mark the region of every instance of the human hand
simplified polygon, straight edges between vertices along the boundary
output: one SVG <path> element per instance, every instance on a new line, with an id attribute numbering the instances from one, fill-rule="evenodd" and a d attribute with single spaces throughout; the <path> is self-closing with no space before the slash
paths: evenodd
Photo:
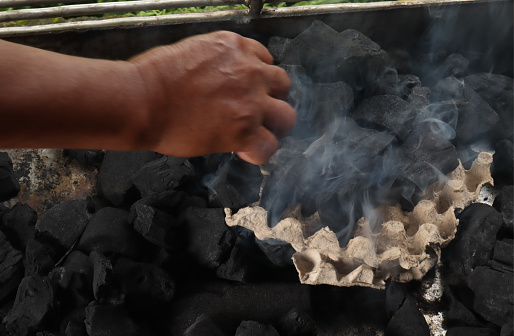
<path id="1" fill-rule="evenodd" d="M 148 105 L 152 128 L 147 135 L 152 140 L 151 149 L 164 154 L 179 156 L 196 156 L 214 153 L 235 151 L 243 159 L 254 164 L 264 164 L 278 148 L 277 137 L 281 137 L 289 131 L 296 121 L 296 113 L 292 107 L 283 100 L 287 97 L 290 81 L 285 70 L 272 65 L 273 60 L 267 49 L 258 42 L 230 32 L 221 31 L 189 38 L 175 44 L 155 48 L 130 60 L 137 68 L 146 88 Z"/>

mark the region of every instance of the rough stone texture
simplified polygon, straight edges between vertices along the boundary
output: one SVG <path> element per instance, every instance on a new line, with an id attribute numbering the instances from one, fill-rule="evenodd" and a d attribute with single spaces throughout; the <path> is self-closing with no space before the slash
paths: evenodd
<path id="1" fill-rule="evenodd" d="M 86 314 L 85 323 L 88 336 L 140 336 L 139 329 L 135 322 L 131 320 L 127 313 L 126 308 L 122 305 L 102 305 L 92 302 L 86 309 Z"/>
<path id="2" fill-rule="evenodd" d="M 32 239 L 28 241 L 25 252 L 25 276 L 34 275 L 40 275 L 45 276 L 53 268 L 55 263 L 53 249 L 47 244 L 41 242 L 35 239 Z"/>
<path id="3" fill-rule="evenodd" d="M 115 206 L 118 207 L 126 203 L 133 203 L 135 196 L 132 189 L 134 186 L 132 180 L 133 176 L 145 165 L 150 162 L 163 156 L 154 152 L 144 151 L 127 152 L 107 151 L 99 171 L 98 177 L 99 189 L 99 193 L 103 196 Z"/>
<path id="4" fill-rule="evenodd" d="M 390 320 L 385 331 L 385 336 L 410 336 L 414 335 L 421 336 L 430 336 L 430 331 L 423 315 L 416 306 L 416 301 L 408 296 L 403 303 Z"/>
<path id="5" fill-rule="evenodd" d="M 177 234 L 172 229 L 177 227 L 177 219 L 173 216 L 151 206 L 143 204 L 143 202 L 135 202 L 131 208 L 131 213 L 135 214 L 136 217 L 133 221 L 134 229 L 147 240 L 152 243 L 163 248 L 171 249 L 172 248 L 176 248 L 179 244 Z"/>
<path id="6" fill-rule="evenodd" d="M 13 164 L 9 156 L 6 152 L 0 152 L 0 202 L 6 201 L 14 197 L 18 194 L 20 190 L 20 186 L 14 172 L 13 168 Z"/>
<path id="7" fill-rule="evenodd" d="M 473 292 L 466 286 L 455 286 L 447 285 L 444 291 L 444 299 L 447 303 L 447 308 L 445 312 L 445 322 L 448 327 L 461 326 L 480 327 L 484 324 L 473 311 Z"/>
<path id="8" fill-rule="evenodd" d="M 0 302 L 5 298 L 15 291 L 19 283 L 23 276 L 23 264 L 21 252 L 13 248 L 5 235 L 0 230 Z"/>
<path id="9" fill-rule="evenodd" d="M 94 250 L 89 256 L 89 261 L 92 266 L 93 270 L 93 278 L 92 287 L 94 296 L 97 301 L 108 294 L 110 283 L 113 278 L 113 270 L 111 262 L 100 253 Z"/>
<path id="10" fill-rule="evenodd" d="M 140 257 L 147 247 L 147 242 L 136 232 L 128 221 L 129 212 L 125 210 L 116 208 L 106 207 L 95 213 L 91 219 L 89 224 L 84 231 L 77 246 L 78 249 L 88 253 L 95 250 L 104 254 L 116 253 L 135 258 Z"/>
<path id="11" fill-rule="evenodd" d="M 501 288 L 508 289 L 512 289 L 514 284 L 514 278 L 511 272 L 505 273 L 496 271 L 487 267 L 479 266 L 469 275 L 468 284 L 475 294 L 474 305 L 474 310 L 482 317 L 486 320 L 500 326 L 512 321 L 513 308 L 514 304 L 514 294 L 512 290 L 501 291 L 497 290 Z"/>
<path id="12" fill-rule="evenodd" d="M 235 336 L 280 336 L 276 329 L 271 325 L 267 325 L 254 321 L 243 321 L 239 326 L 236 331 Z"/>
<path id="13" fill-rule="evenodd" d="M 37 219 L 37 213 L 28 205 L 20 203 L 16 203 L 12 208 L 4 212 L 1 217 L 0 228 L 9 238 L 10 242 L 19 250 L 25 250 L 28 241 L 36 236 L 35 226 Z"/>
<path id="14" fill-rule="evenodd" d="M 88 223 L 91 216 L 88 210 L 87 200 L 70 200 L 53 207 L 42 214 L 36 226 L 38 230 L 60 245 L 65 250 L 70 249 L 84 231 Z"/>
<path id="15" fill-rule="evenodd" d="M 294 308 L 283 316 L 278 323 L 277 328 L 280 332 L 280 336 L 314 336 L 318 335 L 315 321 L 310 315 L 296 308 Z"/>
<path id="16" fill-rule="evenodd" d="M 29 335 L 41 326 L 48 314 L 50 314 L 54 303 L 54 292 L 51 284 L 48 278 L 36 276 L 29 276 L 22 279 L 18 289 L 13 307 L 4 319 L 3 322 L 9 335 L 24 336 Z"/>

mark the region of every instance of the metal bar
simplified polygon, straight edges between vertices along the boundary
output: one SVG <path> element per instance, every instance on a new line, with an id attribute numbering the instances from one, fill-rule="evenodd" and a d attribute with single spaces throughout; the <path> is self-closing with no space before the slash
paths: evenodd
<path id="1" fill-rule="evenodd" d="M 214 6 L 232 5 L 239 4 L 244 4 L 244 0 L 143 0 L 141 1 L 116 2 L 88 4 L 72 5 L 34 9 L 24 9 L 0 12 L 0 22 L 35 19 L 75 16 L 85 16 L 112 13 L 121 13 L 148 10 L 157 10 L 175 8 Z"/>
<path id="2" fill-rule="evenodd" d="M 67 31 L 88 30 L 95 29 L 124 28 L 142 26 L 169 25 L 193 22 L 202 22 L 236 20 L 250 22 L 248 15 L 249 11 L 245 10 L 233 10 L 214 12 L 166 15 L 147 17 L 135 17 L 74 22 L 33 26 L 0 28 L 0 37 L 46 33 L 55 33 Z M 414 0 L 410 1 L 395 1 L 364 3 L 350 3 L 326 5 L 306 6 L 275 8 L 264 8 L 261 14 L 260 18 L 278 18 L 285 17 L 343 13 L 393 9 L 415 7 L 424 7 L 434 5 L 446 6 L 467 3 L 496 2 L 505 2 L 506 0 Z"/>

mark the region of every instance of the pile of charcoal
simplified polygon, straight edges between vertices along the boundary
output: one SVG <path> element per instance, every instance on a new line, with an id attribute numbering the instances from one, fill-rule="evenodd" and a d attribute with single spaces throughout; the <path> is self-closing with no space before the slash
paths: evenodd
<path id="1" fill-rule="evenodd" d="M 280 150 L 262 170 L 237 158 L 233 153 L 186 159 L 145 152 L 67 151 L 68 155 L 87 166 L 99 168 L 96 196 L 60 203 L 39 215 L 26 204 L 0 208 L 0 335 L 65 335 L 69 336 L 132 335 L 308 336 L 321 335 L 431 335 L 423 313 L 443 312 L 447 335 L 512 335 L 513 293 L 513 150 L 512 143 L 513 89 L 511 77 L 477 71 L 462 54 L 386 50 L 356 30 L 336 31 L 318 20 L 295 38 L 272 37 L 268 46 L 278 64 L 288 72 L 293 82 L 288 101 L 298 110 L 298 124 L 281 142 Z M 444 251 L 440 272 L 444 280 L 444 294 L 434 302 L 424 300 L 420 283 L 389 283 L 386 290 L 301 285 L 291 260 L 292 248 L 270 241 L 259 241 L 246 229 L 226 227 L 224 208 L 238 209 L 258 201 L 269 213 L 272 226 L 289 206 L 299 204 L 305 217 L 318 212 L 323 224 L 338 233 L 342 243 L 349 238 L 355 221 L 383 202 L 400 202 L 406 211 L 413 208 L 427 186 L 441 180 L 461 162 L 467 166 L 481 150 L 495 150 L 493 172 L 496 188 L 500 191 L 493 205 L 473 204 L 460 213 L 457 237 Z M 8 155 L 0 152 L 0 201 L 7 201 L 19 192 L 18 180 L 24 172 L 14 172 Z"/>

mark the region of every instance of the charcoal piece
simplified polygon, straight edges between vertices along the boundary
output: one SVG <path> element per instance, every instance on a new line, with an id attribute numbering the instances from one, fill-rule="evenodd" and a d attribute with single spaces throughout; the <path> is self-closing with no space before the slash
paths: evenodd
<path id="1" fill-rule="evenodd" d="M 87 253 L 91 252 L 95 250 L 104 254 L 116 253 L 135 258 L 140 257 L 143 252 L 148 253 L 148 243 L 136 232 L 128 221 L 129 212 L 125 210 L 108 207 L 99 210 L 94 214 L 81 237 L 77 246 L 78 249 Z"/>
<path id="2" fill-rule="evenodd" d="M 57 333 L 46 331 L 40 331 L 42 332 L 38 332 L 34 335 L 39 336 L 59 336 L 59 334 Z"/>
<path id="3" fill-rule="evenodd" d="M 513 336 L 514 334 L 514 325 L 513 327 L 514 322 L 512 320 L 505 324 L 501 327 L 500 336 Z"/>
<path id="4" fill-rule="evenodd" d="M 493 259 L 505 265 L 510 267 L 512 273 L 512 268 L 514 264 L 514 247 L 512 239 L 505 239 L 503 240 L 497 240 L 494 249 L 493 255 Z"/>
<path id="5" fill-rule="evenodd" d="M 102 150 L 95 150 L 73 149 L 64 149 L 63 154 L 75 160 L 81 164 L 85 166 L 91 166 L 98 167 L 101 165 L 105 152 Z"/>
<path id="6" fill-rule="evenodd" d="M 0 152 L 0 202 L 6 201 L 14 197 L 18 194 L 20 190 L 20 186 L 14 172 L 12 162 L 9 156 L 6 152 Z"/>
<path id="7" fill-rule="evenodd" d="M 387 48 L 387 53 L 390 67 L 396 69 L 398 73 L 403 74 L 410 72 L 410 65 L 411 61 L 410 60 L 411 56 L 408 50 L 393 47 L 388 49 Z"/>
<path id="8" fill-rule="evenodd" d="M 285 244 L 282 242 L 269 242 L 261 240 L 256 239 L 256 243 L 259 248 L 266 256 L 271 263 L 279 267 L 284 267 L 293 266 L 292 256 L 296 252 L 290 244 Z"/>
<path id="9" fill-rule="evenodd" d="M 445 257 L 448 258 L 447 264 L 454 275 L 468 275 L 478 266 L 488 265 L 493 256 L 493 251 L 495 244 L 497 233 L 501 226 L 502 222 L 501 214 L 496 211 L 493 207 L 480 203 L 475 203 L 466 208 L 459 216 L 459 227 L 454 240 L 449 245 L 446 249 Z"/>
<path id="10" fill-rule="evenodd" d="M 233 333 L 241 322 L 245 320 L 259 321 L 260 323 L 277 325 L 279 319 L 292 309 L 297 308 L 301 311 L 308 311 L 310 307 L 310 287 L 294 283 L 280 283 L 272 282 L 249 284 L 232 284 L 224 282 L 192 283 L 181 288 L 182 295 L 174 303 L 167 322 L 169 335 L 181 335 L 200 314 L 207 314 L 215 324 Z"/>
<path id="11" fill-rule="evenodd" d="M 65 329 L 65 335 L 68 336 L 88 336 L 86 328 L 84 323 L 79 322 L 75 321 L 69 321 Z"/>
<path id="12" fill-rule="evenodd" d="M 399 93 L 400 86 L 399 83 L 399 77 L 398 73 L 396 69 L 391 67 L 386 67 L 379 75 L 377 79 L 377 84 L 376 95 L 395 95 Z"/>
<path id="13" fill-rule="evenodd" d="M 180 223 L 185 227 L 187 237 L 186 242 L 187 250 L 196 260 L 202 266 L 213 269 L 219 267 L 228 252 L 233 245 L 234 241 L 234 236 L 225 223 L 225 215 L 223 209 L 219 208 L 195 208 L 191 207 L 182 212 L 180 219 Z"/>
<path id="14" fill-rule="evenodd" d="M 225 279 L 244 283 L 248 281 L 251 277 L 255 267 L 255 263 L 251 262 L 246 254 L 246 250 L 244 246 L 245 243 L 242 238 L 238 236 L 227 260 L 225 261 L 217 268 L 216 273 L 219 278 Z"/>
<path id="15" fill-rule="evenodd" d="M 51 284 L 48 278 L 37 276 L 29 276 L 22 279 L 17 292 L 14 304 L 12 308 L 3 320 L 8 334 L 24 336 L 32 333 L 39 327 L 43 325 L 44 321 L 52 312 L 54 301 L 54 292 Z"/>
<path id="16" fill-rule="evenodd" d="M 401 283 L 394 282 L 390 282 L 387 286 L 386 291 L 386 312 L 388 319 L 391 319 L 397 310 L 401 307 L 405 300 L 409 295 L 405 284 Z"/>
<path id="17" fill-rule="evenodd" d="M 407 297 L 399 309 L 395 313 L 389 322 L 385 331 L 385 336 L 410 336 L 414 335 L 421 336 L 430 336 L 430 330 L 423 315 L 419 310 L 414 299 Z"/>
<path id="18" fill-rule="evenodd" d="M 62 265 L 67 271 L 80 274 L 83 274 L 92 279 L 94 273 L 90 266 L 89 256 L 80 251 L 74 250 L 67 256 Z"/>
<path id="19" fill-rule="evenodd" d="M 459 163 L 456 150 L 452 143 L 447 140 L 441 134 L 442 130 L 440 129 L 438 124 L 433 124 L 428 122 L 419 125 L 406 137 L 404 142 L 400 148 L 399 163 L 399 175 L 398 184 L 402 190 L 402 194 L 407 200 L 412 201 L 412 196 L 423 191 L 430 185 L 438 181 L 441 175 L 446 175 L 456 169 Z"/>
<path id="20" fill-rule="evenodd" d="M 263 176 L 258 166 L 250 164 L 234 155 L 231 159 L 222 164 L 218 170 L 212 182 L 208 184 L 209 192 L 209 202 L 211 207 L 232 208 L 240 208 L 246 206 L 259 200 L 259 194 L 262 183 Z"/>
<path id="21" fill-rule="evenodd" d="M 126 296 L 127 301 L 131 306 L 144 311 L 152 311 L 171 301 L 175 292 L 175 286 L 173 280 L 170 275 L 157 265 L 135 262 L 125 258 L 120 258 L 114 265 L 114 275 L 117 281 L 120 285 L 120 289 Z"/>
<path id="22" fill-rule="evenodd" d="M 310 86 L 310 92 L 305 94 L 309 94 L 314 102 L 314 106 L 313 106 L 315 113 L 313 122 L 321 134 L 336 118 L 347 117 L 354 104 L 354 96 L 351 87 L 346 83 L 342 81 L 331 83 L 315 83 Z"/>
<path id="23" fill-rule="evenodd" d="M 105 155 L 99 170 L 98 178 L 99 190 L 99 194 L 104 197 L 115 206 L 119 207 L 125 204 L 133 203 L 139 196 L 133 185 L 132 178 L 142 167 L 148 163 L 161 157 L 162 155 L 153 152 L 145 151 L 134 151 L 130 152 L 112 151 L 107 151 Z"/>
<path id="24" fill-rule="evenodd" d="M 384 130 L 392 132 L 398 136 L 402 137 L 412 129 L 412 123 L 417 111 L 412 108 L 409 103 L 397 96 L 391 95 L 376 95 L 365 100 L 358 106 L 352 114 L 352 118 L 362 125 L 380 130 Z"/>
<path id="25" fill-rule="evenodd" d="M 280 320 L 278 324 L 278 328 L 281 336 L 315 336 L 318 334 L 316 324 L 313 318 L 308 314 L 295 308 L 294 308 L 283 316 Z"/>
<path id="26" fill-rule="evenodd" d="M 108 294 L 111 281 L 113 277 L 113 268 L 111 262 L 100 253 L 94 250 L 89 256 L 89 260 L 92 266 L 93 270 L 93 283 L 92 281 L 93 292 L 95 299 L 98 300 Z"/>
<path id="27" fill-rule="evenodd" d="M 461 143 L 468 144 L 476 142 L 483 139 L 488 140 L 491 134 L 499 122 L 499 116 L 486 101 L 481 98 L 478 94 L 455 77 L 449 77 L 438 82 L 432 89 L 431 101 L 435 103 L 446 101 L 446 102 L 455 104 L 458 109 L 458 120 L 456 130 L 456 141 Z M 480 129 L 475 126 L 480 124 Z"/>
<path id="28" fill-rule="evenodd" d="M 512 273 L 507 273 L 499 272 L 484 266 L 480 266 L 475 268 L 468 278 L 468 284 L 475 294 L 474 303 L 474 310 L 482 317 L 486 320 L 500 326 L 512 321 L 512 317 L 514 302 L 514 294 L 512 290 L 500 291 L 497 289 L 512 289 L 514 284 L 514 278 Z"/>
<path id="29" fill-rule="evenodd" d="M 427 106 L 430 102 L 431 89 L 427 87 L 419 86 L 415 86 L 410 93 L 407 98 L 407 101 L 413 106 L 418 109 L 421 107 Z"/>
<path id="30" fill-rule="evenodd" d="M 493 156 L 492 176 L 495 182 L 495 186 L 512 185 L 514 177 L 514 149 L 513 144 L 511 140 L 502 140 L 495 145 L 495 152 Z"/>
<path id="31" fill-rule="evenodd" d="M 207 316 L 203 314 L 198 317 L 190 327 L 186 329 L 183 335 L 186 336 L 200 336 L 198 335 L 207 336 L 228 336 L 224 333 L 212 322 L 212 320 Z"/>
<path id="32" fill-rule="evenodd" d="M 505 138 L 510 137 L 514 132 L 514 123 L 513 119 L 514 103 L 513 79 L 509 77 L 497 74 L 485 73 L 478 73 L 464 77 L 464 83 L 476 92 L 496 111 L 500 118 L 500 137 Z"/>
<path id="33" fill-rule="evenodd" d="M 124 305 L 101 305 L 93 302 L 85 309 L 86 313 L 85 323 L 88 336 L 140 336 L 139 329 L 135 322 L 128 316 L 128 313 Z"/>
<path id="34" fill-rule="evenodd" d="M 457 286 L 447 285 L 444 290 L 443 298 L 447 304 L 447 308 L 444 313 L 445 317 L 445 323 L 448 327 L 459 326 L 465 326 L 478 327 L 483 326 L 483 322 L 480 321 L 473 311 L 473 292 L 466 286 Z"/>
<path id="35" fill-rule="evenodd" d="M 86 200 L 70 200 L 57 205 L 44 212 L 39 219 L 37 225 L 37 229 L 42 232 L 46 239 L 50 239 L 54 242 L 56 242 L 66 251 L 70 249 L 84 231 L 90 219 L 91 215 L 88 211 L 88 205 Z"/>
<path id="36" fill-rule="evenodd" d="M 447 336 L 498 336 L 498 330 L 490 328 L 465 327 L 455 327 L 447 330 L 446 335 Z"/>
<path id="37" fill-rule="evenodd" d="M 512 237 L 514 232 L 513 215 L 513 201 L 514 187 L 511 185 L 507 186 L 503 186 L 501 190 L 499 195 L 495 199 L 493 205 L 502 215 L 503 219 L 503 227 L 510 235 Z"/>
<path id="38" fill-rule="evenodd" d="M 235 336 L 281 336 L 273 326 L 268 324 L 269 325 L 262 324 L 258 322 L 254 321 L 243 321 L 239 326 L 236 331 Z"/>
<path id="39" fill-rule="evenodd" d="M 441 80 L 450 76 L 459 77 L 463 75 L 466 71 L 469 64 L 469 62 L 465 57 L 457 53 L 447 55 L 446 59 L 425 78 L 424 77 L 424 82 L 428 84 L 428 85 L 432 85 Z"/>
<path id="40" fill-rule="evenodd" d="M 285 48 L 281 62 L 287 64 L 295 64 L 304 66 L 310 76 L 318 82 L 331 82 L 343 80 L 359 91 L 366 88 L 370 91 L 375 90 L 376 79 L 386 61 L 387 55 L 377 44 L 356 30 L 349 29 L 339 33 L 324 23 L 316 20 L 312 25 L 294 38 Z"/>
<path id="41" fill-rule="evenodd" d="M 23 276 L 23 264 L 21 252 L 13 248 L 5 235 L 0 230 L 0 302 L 14 292 Z"/>
<path id="42" fill-rule="evenodd" d="M 177 248 L 179 242 L 176 233 L 172 229 L 177 227 L 177 221 L 175 217 L 160 210 L 145 204 L 142 202 L 135 202 L 131 208 L 131 213 L 135 213 L 135 218 L 133 222 L 134 229 L 148 241 L 160 247 L 168 249 Z"/>
<path id="43" fill-rule="evenodd" d="M 170 156 L 165 156 L 152 161 L 141 167 L 137 173 L 132 178 L 133 183 L 139 191 L 143 198 L 170 190 L 177 189 L 184 185 L 188 179 L 194 176 L 195 172 L 193 167 L 189 160 L 185 158 L 174 157 Z"/>
<path id="44" fill-rule="evenodd" d="M 275 62 L 276 63 L 280 63 L 282 62 L 282 58 L 286 49 L 291 41 L 291 39 L 283 37 L 277 36 L 272 36 L 269 40 L 267 47 Z"/>
<path id="45" fill-rule="evenodd" d="M 14 247 L 20 250 L 25 250 L 28 240 L 35 238 L 35 226 L 37 219 L 37 213 L 28 205 L 20 203 L 16 203 L 11 209 L 5 211 L 1 217 L 0 228 L 7 236 Z"/>
<path id="46" fill-rule="evenodd" d="M 142 205 L 149 206 L 158 210 L 160 210 L 170 215 L 175 215 L 179 209 L 187 207 L 187 204 L 185 204 L 189 199 L 183 191 L 171 190 L 144 198 L 137 201 L 132 205 L 130 209 L 129 222 L 133 224 L 137 218 L 137 214 L 136 209 Z"/>
<path id="47" fill-rule="evenodd" d="M 415 94 L 420 95 L 421 92 L 417 90 L 424 87 L 421 86 L 421 82 L 418 76 L 410 74 L 402 74 L 398 76 L 398 82 L 396 88 L 395 94 L 404 99 L 409 99 L 409 96 L 413 95 L 414 98 Z M 428 96 L 427 98 L 427 104 L 428 102 Z"/>
<path id="48" fill-rule="evenodd" d="M 53 256 L 52 250 L 47 244 L 43 244 L 37 240 L 33 239 L 28 241 L 25 252 L 25 276 L 34 275 L 39 275 L 46 276 L 50 270 L 54 267 L 55 262 Z"/>

